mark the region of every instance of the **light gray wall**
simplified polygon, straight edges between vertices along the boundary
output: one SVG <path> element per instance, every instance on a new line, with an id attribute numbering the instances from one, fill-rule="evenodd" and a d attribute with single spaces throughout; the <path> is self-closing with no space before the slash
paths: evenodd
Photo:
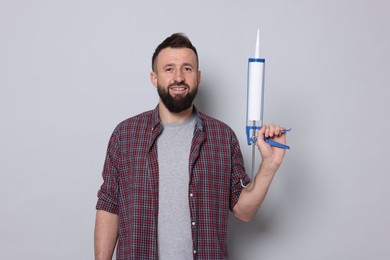
<path id="1" fill-rule="evenodd" d="M 294 129 L 287 137 L 291 146 L 270 190 L 265 204 L 251 223 L 246 224 L 230 219 L 229 247 L 231 259 L 297 259 L 302 260 L 355 259 L 390 259 L 390 191 L 389 142 L 388 138 L 389 88 L 390 33 L 389 2 L 384 0 L 360 1 L 351 0 L 243 1 L 111 1 L 93 0 L 41 1 L 1 0 L 0 5 L 0 196 L 0 250 L 2 259 L 93 259 L 93 234 L 96 194 L 101 182 L 101 174 L 107 141 L 113 129 L 121 120 L 154 107 L 158 101 L 156 91 L 149 81 L 150 59 L 156 45 L 173 32 L 184 31 L 198 48 L 203 78 L 197 103 L 203 111 L 228 123 L 237 132 L 248 169 L 250 164 L 250 149 L 245 142 L 244 126 L 245 122 L 247 58 L 253 55 L 257 27 L 261 28 L 261 52 L 266 61 L 265 121 L 278 123 Z"/>

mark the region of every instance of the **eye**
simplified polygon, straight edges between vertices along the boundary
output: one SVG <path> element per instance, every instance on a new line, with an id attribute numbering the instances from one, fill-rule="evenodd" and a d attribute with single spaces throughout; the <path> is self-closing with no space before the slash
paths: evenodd
<path id="1" fill-rule="evenodd" d="M 192 68 L 190 67 L 184 67 L 184 71 L 187 72 L 191 72 L 192 70 Z"/>
<path id="2" fill-rule="evenodd" d="M 173 68 L 171 67 L 167 67 L 165 70 L 165 72 L 172 72 L 173 70 Z"/>

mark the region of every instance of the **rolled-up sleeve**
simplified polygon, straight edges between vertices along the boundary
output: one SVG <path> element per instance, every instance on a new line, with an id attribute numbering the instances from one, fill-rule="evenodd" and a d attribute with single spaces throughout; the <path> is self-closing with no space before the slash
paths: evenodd
<path id="1" fill-rule="evenodd" d="M 98 192 L 98 200 L 96 206 L 96 210 L 103 210 L 117 215 L 119 211 L 118 206 L 118 194 L 119 184 L 118 186 L 120 163 L 120 149 L 118 132 L 119 132 L 117 127 L 113 133 L 109 141 L 102 175 L 103 179 L 103 183 L 100 188 Z"/>
<path id="2" fill-rule="evenodd" d="M 247 185 L 250 181 L 249 177 L 245 171 L 243 158 L 238 141 L 235 134 L 233 133 L 231 142 L 232 148 L 232 167 L 231 180 L 230 203 L 230 210 L 232 210 L 238 201 L 241 193 L 244 187 L 241 185 Z"/>

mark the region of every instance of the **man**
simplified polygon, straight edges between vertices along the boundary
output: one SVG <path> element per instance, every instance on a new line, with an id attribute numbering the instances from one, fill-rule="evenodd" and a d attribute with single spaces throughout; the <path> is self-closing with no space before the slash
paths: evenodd
<path id="1" fill-rule="evenodd" d="M 188 38 L 182 34 L 173 34 L 162 42 L 156 49 L 152 59 L 151 81 L 157 89 L 160 99 L 158 106 L 154 110 L 145 112 L 124 121 L 117 126 L 109 141 L 103 173 L 104 181 L 98 193 L 97 211 L 95 229 L 95 259 L 111 259 L 117 242 L 117 259 L 227 259 L 227 225 L 229 210 L 239 219 L 247 222 L 254 216 L 262 203 L 273 178 L 284 157 L 285 150 L 269 146 L 263 141 L 264 136 L 281 143 L 286 143 L 285 136 L 281 132 L 282 128 L 275 125 L 264 125 L 258 133 L 257 145 L 262 157 L 262 162 L 256 177 L 252 182 L 246 174 L 238 141 L 233 131 L 225 124 L 198 111 L 193 103 L 201 79 L 197 51 Z"/>

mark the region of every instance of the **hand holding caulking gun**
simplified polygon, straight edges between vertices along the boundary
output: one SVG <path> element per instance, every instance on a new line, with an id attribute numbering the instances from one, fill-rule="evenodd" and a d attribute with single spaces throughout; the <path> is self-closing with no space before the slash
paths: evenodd
<path id="1" fill-rule="evenodd" d="M 265 62 L 265 58 L 260 58 L 259 43 L 259 28 L 257 34 L 255 57 L 248 59 L 248 68 L 247 103 L 247 112 L 246 133 L 248 145 L 252 145 L 252 161 L 251 180 L 254 176 L 255 148 L 257 140 L 257 131 L 263 127 L 263 120 L 264 98 L 264 82 Z M 281 149 L 289 149 L 289 146 L 272 140 L 268 138 L 264 137 L 264 141 L 270 145 L 270 146 L 277 147 Z M 292 129 L 283 129 L 280 131 L 280 135 L 284 134 Z"/>

